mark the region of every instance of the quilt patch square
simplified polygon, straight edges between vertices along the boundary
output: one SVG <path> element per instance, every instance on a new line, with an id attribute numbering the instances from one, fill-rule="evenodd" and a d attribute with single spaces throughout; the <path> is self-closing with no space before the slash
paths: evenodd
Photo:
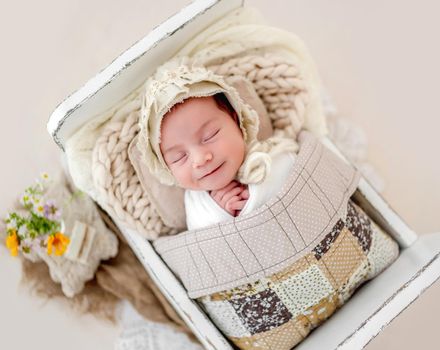
<path id="1" fill-rule="evenodd" d="M 308 269 L 312 264 L 316 263 L 316 260 L 313 254 L 310 253 L 294 262 L 293 264 L 288 266 L 280 271 L 268 277 L 269 280 L 274 283 L 279 283 L 283 281 Z"/>
<path id="2" fill-rule="evenodd" d="M 275 329 L 270 330 L 266 332 L 256 334 L 249 337 L 245 337 L 240 339 L 236 338 L 230 338 L 240 349 L 247 350 L 270 350 L 274 349 L 279 350 L 290 350 L 296 345 L 304 339 L 304 337 L 298 330 L 294 321 L 292 320 Z"/>
<path id="3" fill-rule="evenodd" d="M 357 238 L 353 236 L 347 228 L 343 228 L 339 236 L 330 249 L 318 262 L 320 268 L 328 277 L 328 279 L 332 284 L 335 289 L 339 290 L 343 284 L 366 258 L 366 256 L 363 250 L 359 244 Z"/>
<path id="4" fill-rule="evenodd" d="M 312 265 L 306 270 L 296 275 L 294 275 L 279 283 L 274 283 L 273 289 L 292 315 L 294 317 L 295 317 L 305 311 L 309 307 L 318 303 L 326 296 L 334 292 L 334 288 L 323 272 L 319 268 L 317 265 Z"/>
<path id="5" fill-rule="evenodd" d="M 318 326 L 333 314 L 340 305 L 337 293 L 332 294 L 327 296 L 321 300 L 317 304 L 313 305 L 303 312 L 302 316 L 305 316 L 310 323 L 312 329 Z"/>
<path id="6" fill-rule="evenodd" d="M 373 278 L 387 267 L 398 257 L 399 253 L 399 247 L 396 241 L 394 240 L 388 235 L 381 230 L 379 226 L 372 222 L 372 241 L 370 249 L 367 256 L 368 261 L 371 268 L 369 273 L 368 278 Z"/>
<path id="7" fill-rule="evenodd" d="M 343 221 L 341 219 L 337 221 L 337 222 L 330 232 L 329 232 L 313 250 L 314 253 L 317 260 L 321 259 L 322 256 L 329 250 L 331 246 L 338 236 L 345 225 Z"/>
<path id="8" fill-rule="evenodd" d="M 275 292 L 269 289 L 268 289 L 254 295 L 230 300 L 229 301 L 240 318 L 251 334 L 263 332 L 277 327 L 287 322 L 292 318 L 291 314 Z"/>
<path id="9" fill-rule="evenodd" d="M 200 301 L 212 319 L 212 320 L 218 327 L 226 336 L 234 337 L 238 337 L 238 338 L 250 336 L 251 334 L 243 323 L 230 303 L 226 301 L 211 301 L 206 298 L 202 298 Z"/>
<path id="10" fill-rule="evenodd" d="M 367 215 L 360 208 L 350 201 L 349 200 L 347 209 L 346 226 L 349 231 L 358 239 L 359 243 L 364 251 L 368 252 L 371 246 L 372 236 L 371 222 Z"/>
<path id="11" fill-rule="evenodd" d="M 272 282 L 269 279 L 263 278 L 252 283 L 248 283 L 228 290 L 214 293 L 210 296 L 211 300 L 227 300 L 241 298 L 247 296 L 251 296 L 258 293 L 263 291 L 269 288 Z"/>

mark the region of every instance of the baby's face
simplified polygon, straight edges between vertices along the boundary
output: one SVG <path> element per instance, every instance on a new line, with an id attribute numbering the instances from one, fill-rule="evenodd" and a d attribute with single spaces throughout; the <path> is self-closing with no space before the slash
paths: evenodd
<path id="1" fill-rule="evenodd" d="M 180 186 L 187 189 L 208 191 L 222 188 L 228 184 L 235 178 L 236 174 L 244 159 L 245 145 L 241 131 L 231 115 L 219 108 L 213 97 L 202 97 L 198 98 L 191 98 L 176 106 L 166 115 L 162 123 L 160 149 L 167 165 Z"/>

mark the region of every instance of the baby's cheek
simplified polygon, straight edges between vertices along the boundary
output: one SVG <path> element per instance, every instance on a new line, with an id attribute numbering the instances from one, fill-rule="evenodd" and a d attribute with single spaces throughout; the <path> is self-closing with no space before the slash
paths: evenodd
<path id="1" fill-rule="evenodd" d="M 187 182 L 188 182 L 187 176 L 185 176 L 185 173 L 180 169 L 176 167 L 174 167 L 171 171 L 174 177 L 179 184 L 180 186 L 185 187 L 187 186 Z"/>

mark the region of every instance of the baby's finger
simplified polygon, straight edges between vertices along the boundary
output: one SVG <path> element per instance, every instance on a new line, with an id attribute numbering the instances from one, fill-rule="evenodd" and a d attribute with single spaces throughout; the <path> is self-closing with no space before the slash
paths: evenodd
<path id="1" fill-rule="evenodd" d="M 232 205 L 236 202 L 240 200 L 240 197 L 238 196 L 233 196 L 233 197 L 229 199 L 230 200 L 226 202 L 224 206 L 224 208 L 228 210 L 228 211 L 235 210 L 232 207 Z"/>
<path id="2" fill-rule="evenodd" d="M 211 192 L 211 196 L 217 200 L 218 202 L 222 201 L 222 199 L 226 193 L 227 193 L 239 184 L 235 181 L 231 181 L 230 183 L 223 188 L 218 190 L 214 191 Z"/>
<path id="3" fill-rule="evenodd" d="M 246 200 L 249 199 L 249 191 L 250 190 L 246 189 L 242 191 L 241 194 L 241 198 Z"/>
<path id="4" fill-rule="evenodd" d="M 236 216 L 236 211 L 231 209 L 224 208 L 226 211 L 227 212 L 231 215 L 234 216 Z"/>
<path id="5" fill-rule="evenodd" d="M 233 210 L 242 210 L 244 207 L 247 201 L 248 200 L 240 200 L 235 202 L 234 202 L 230 204 L 230 208 Z"/>
<path id="6" fill-rule="evenodd" d="M 236 196 L 238 197 L 242 191 L 243 190 L 239 187 L 236 187 L 224 195 L 220 202 L 222 206 L 226 206 L 224 205 L 231 199 Z"/>

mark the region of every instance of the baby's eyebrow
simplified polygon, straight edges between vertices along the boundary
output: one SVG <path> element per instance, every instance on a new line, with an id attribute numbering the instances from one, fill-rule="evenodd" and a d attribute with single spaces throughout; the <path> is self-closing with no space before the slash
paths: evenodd
<path id="1" fill-rule="evenodd" d="M 182 145 L 178 144 L 176 145 L 174 145 L 170 147 L 163 151 L 162 152 L 163 156 L 164 155 L 169 152 L 176 148 L 177 148 Z"/>
<path id="2" fill-rule="evenodd" d="M 206 122 L 202 124 L 195 134 L 197 134 L 201 132 L 206 126 L 212 122 L 213 122 L 217 119 L 216 118 L 212 118 L 206 121 Z"/>
<path id="3" fill-rule="evenodd" d="M 194 134 L 195 135 L 199 134 L 207 125 L 216 120 L 214 119 L 216 118 L 212 118 L 204 122 Z M 172 150 L 181 146 L 181 144 L 175 144 L 162 151 L 163 156 L 164 155 L 168 152 Z"/>

